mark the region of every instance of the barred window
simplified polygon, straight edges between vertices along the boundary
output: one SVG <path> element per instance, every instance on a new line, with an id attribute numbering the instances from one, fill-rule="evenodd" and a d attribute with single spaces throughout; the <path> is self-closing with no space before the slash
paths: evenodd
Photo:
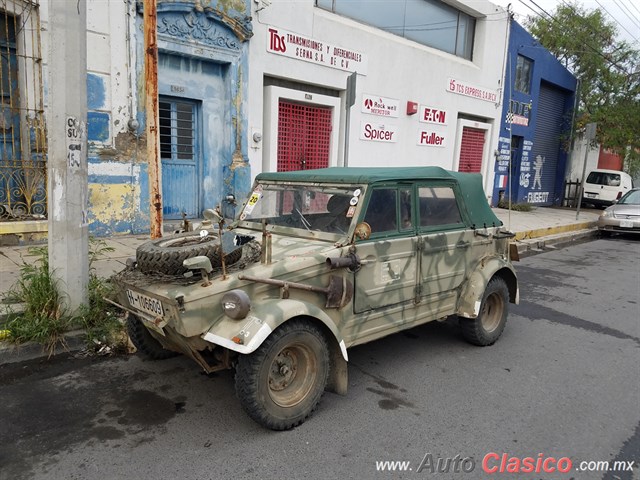
<path id="1" fill-rule="evenodd" d="M 46 182 L 46 131 L 44 122 L 42 61 L 40 39 L 40 27 L 37 0 L 13 0 L 0 3 L 0 193 L 0 222 L 20 220 L 35 220 L 47 218 Z"/>

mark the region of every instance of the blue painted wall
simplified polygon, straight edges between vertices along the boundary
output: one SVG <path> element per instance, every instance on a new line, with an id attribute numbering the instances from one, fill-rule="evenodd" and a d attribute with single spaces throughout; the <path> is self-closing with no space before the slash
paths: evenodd
<path id="1" fill-rule="evenodd" d="M 230 193 L 240 200 L 249 193 L 251 176 L 248 158 L 247 98 L 248 92 L 248 41 L 252 34 L 249 0 L 207 0 L 204 11 L 195 10 L 195 1 L 159 1 L 158 6 L 158 43 L 161 57 L 158 80 L 160 95 L 189 99 L 198 102 L 201 133 L 198 200 L 201 209 L 210 208 L 222 203 L 227 215 L 235 214 L 234 206 L 224 204 L 223 199 Z M 110 133 L 111 116 L 104 106 L 106 95 L 105 76 L 88 74 L 88 138 L 90 143 L 89 158 L 89 214 L 91 234 L 99 236 L 130 233 L 145 233 L 149 231 L 149 192 L 145 143 L 140 141 L 140 148 L 119 149 L 119 142 L 115 142 L 116 152 L 104 153 L 112 149 L 111 135 L 144 138 L 146 122 L 145 109 L 144 61 L 142 23 L 142 2 L 138 2 L 138 12 L 136 30 L 137 63 L 134 68 L 138 73 L 136 81 L 137 115 L 139 126 L 136 132 Z"/>
<path id="2" fill-rule="evenodd" d="M 534 172 L 533 167 L 537 153 L 534 139 L 538 118 L 538 103 L 541 85 L 544 82 L 564 92 L 564 115 L 569 121 L 574 102 L 577 80 L 552 54 L 538 43 L 533 36 L 514 20 L 511 20 L 507 62 L 505 75 L 502 120 L 500 129 L 499 152 L 496 162 L 493 197 L 494 205 L 498 203 L 501 193 L 506 200 L 511 192 L 512 203 L 558 203 L 561 198 L 567 159 L 567 153 L 559 147 L 555 175 L 549 179 L 543 179 L 543 190 L 555 190 L 556 197 L 545 202 L 531 201 L 536 197 L 531 196 Z M 518 153 L 523 154 L 522 162 L 529 161 L 531 180 L 527 186 L 520 184 L 519 174 L 525 172 L 528 166 L 521 171 L 521 165 L 513 165 L 512 171 L 517 174 L 509 181 L 509 160 L 512 135 L 523 137 L 524 148 Z M 531 90 L 528 95 L 513 89 L 518 54 L 533 61 L 531 84 Z M 507 118 L 512 113 L 519 114 L 521 122 L 529 124 L 525 125 L 507 122 Z M 558 138 L 564 133 L 559 126 L 557 132 Z"/>

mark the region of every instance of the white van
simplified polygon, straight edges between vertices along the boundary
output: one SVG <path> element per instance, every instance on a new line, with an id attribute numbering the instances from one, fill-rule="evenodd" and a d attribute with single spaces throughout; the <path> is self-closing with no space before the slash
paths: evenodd
<path id="1" fill-rule="evenodd" d="M 590 171 L 584 183 L 582 204 L 592 204 L 595 206 L 609 206 L 613 204 L 619 199 L 628 191 L 633 188 L 633 183 L 630 175 L 624 172 L 613 170 L 598 169 Z"/>

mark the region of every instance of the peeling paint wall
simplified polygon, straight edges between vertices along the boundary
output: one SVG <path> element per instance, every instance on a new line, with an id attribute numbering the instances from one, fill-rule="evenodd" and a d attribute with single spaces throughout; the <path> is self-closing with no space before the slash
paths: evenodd
<path id="1" fill-rule="evenodd" d="M 135 45 L 137 33 L 131 20 L 135 12 L 135 1 L 107 2 L 100 0 L 87 0 L 87 122 L 89 177 L 89 228 L 92 235 L 101 236 L 145 232 L 149 230 L 148 207 L 148 185 L 146 172 L 145 139 L 129 129 L 129 121 L 136 116 L 136 94 L 133 79 L 135 72 Z"/>
<path id="2" fill-rule="evenodd" d="M 252 33 L 248 0 L 220 0 L 160 1 L 158 5 L 158 40 L 161 58 L 159 76 L 160 94 L 200 102 L 200 139 L 199 204 L 202 209 L 218 205 L 228 193 L 243 198 L 249 190 L 251 178 L 247 152 L 247 84 L 246 80 L 248 41 Z M 149 231 L 149 193 L 146 155 L 143 35 L 142 26 L 142 3 L 131 0 L 116 2 L 88 0 L 88 76 L 89 204 L 90 233 L 97 236 L 144 233 Z"/>

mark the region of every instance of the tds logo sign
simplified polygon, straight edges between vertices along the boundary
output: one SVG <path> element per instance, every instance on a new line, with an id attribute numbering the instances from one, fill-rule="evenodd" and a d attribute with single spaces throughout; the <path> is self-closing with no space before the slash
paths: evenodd
<path id="1" fill-rule="evenodd" d="M 270 50 L 277 52 L 282 52 L 282 53 L 286 52 L 286 43 L 284 35 L 278 35 L 278 30 L 269 27 L 269 36 Z"/>

